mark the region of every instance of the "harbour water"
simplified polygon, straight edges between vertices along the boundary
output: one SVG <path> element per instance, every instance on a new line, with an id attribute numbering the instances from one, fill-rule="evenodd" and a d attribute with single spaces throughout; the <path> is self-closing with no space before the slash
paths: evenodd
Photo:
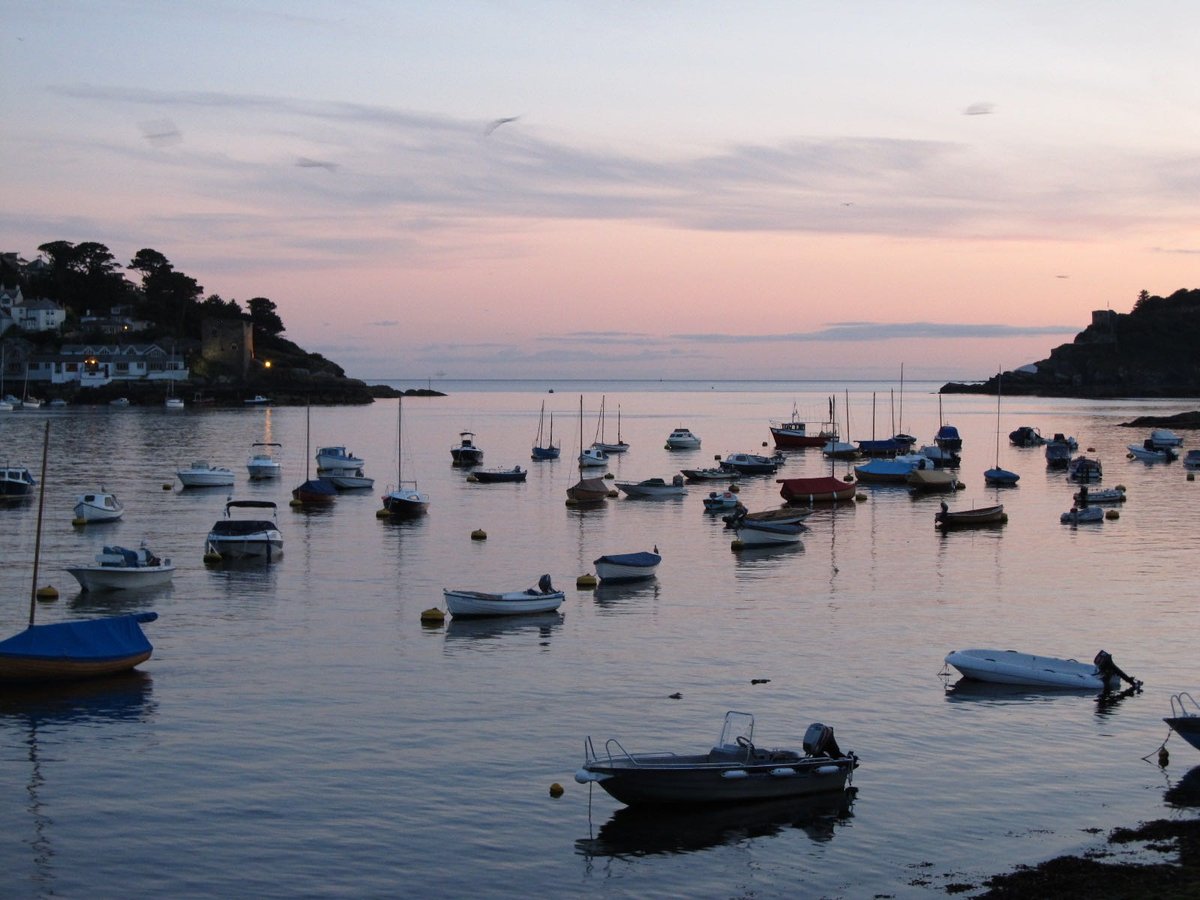
<path id="1" fill-rule="evenodd" d="M 616 410 L 630 451 L 609 466 L 620 481 L 664 476 L 769 442 L 768 420 L 799 412 L 819 423 L 833 394 L 851 440 L 891 434 L 894 384 L 561 382 L 438 385 L 450 395 L 404 401 L 404 474 L 432 496 L 429 516 L 400 524 L 376 518 L 380 494 L 396 477 L 397 402 L 312 410 L 308 436 L 305 408 L 198 410 L 79 408 L 14 412 L 0 420 L 0 456 L 37 472 L 44 421 L 52 421 L 40 582 L 59 588 L 60 600 L 37 605 L 38 622 L 142 610 L 160 613 L 146 628 L 156 653 L 134 676 L 66 691 L 0 694 L 0 894 L 6 897 L 292 896 L 923 897 L 1023 864 L 1096 846 L 1111 827 L 1193 813 L 1163 801 L 1200 758 L 1175 737 L 1167 770 L 1154 765 L 1172 693 L 1199 690 L 1193 501 L 1200 491 L 1179 463 L 1151 466 L 1125 458 L 1145 430 L 1118 427 L 1139 414 L 1189 410 L 1189 403 L 1003 398 L 998 452 L 995 397 L 935 396 L 936 384 L 908 385 L 899 426 L 928 444 L 942 419 L 964 434 L 962 490 L 947 500 L 953 507 L 1005 503 L 1006 526 L 941 534 L 932 525 L 941 495 L 913 498 L 904 489 L 861 487 L 865 500 L 814 512 L 802 548 L 736 553 L 722 521 L 703 512 L 707 484 L 674 501 L 612 500 L 596 511 L 567 508 L 584 394 L 583 442 L 594 440 L 600 396 L 606 395 L 608 440 L 616 439 Z M 637 815 L 573 780 L 587 734 L 637 750 L 702 750 L 713 744 L 727 709 L 754 712 L 759 746 L 797 747 L 809 722 L 824 721 L 862 759 L 848 803 L 765 806 L 687 815 Z M 938 674 L 951 648 L 1008 648 L 1089 660 L 1102 647 L 1146 685 L 1143 693 L 1102 702 L 1090 694 L 966 691 Z M 230 491 L 180 488 L 173 472 L 201 457 L 238 473 L 233 497 L 277 501 L 285 557 L 272 566 L 204 566 L 204 538 Z M 1079 528 L 1059 524 L 1075 488 L 1045 466 L 1042 450 L 1010 447 L 1006 433 L 1021 424 L 1071 434 L 1104 463 L 1104 484 L 1128 487 L 1118 519 Z M 568 594 L 559 617 L 420 623 L 445 586 L 504 591 L 533 585 L 547 571 Z M 64 567 L 89 560 L 105 544 L 136 546 L 143 540 L 179 566 L 172 586 L 133 593 L 79 594 Z M 0 510 L 0 634 L 19 632 L 27 619 L 37 500 Z M 344 444 L 366 460 L 375 490 L 341 496 L 328 511 L 293 511 L 289 491 L 305 477 L 305 445 Z M 598 555 L 657 548 L 664 555 L 657 579 L 646 584 L 579 591 L 574 583 Z M 526 484 L 472 484 L 448 453 L 461 430 L 474 431 L 487 465 L 528 467 Z M 128 510 L 114 525 L 72 527 L 74 496 L 102 485 L 116 492 Z M 286 472 L 280 482 L 249 482 L 244 464 L 255 441 L 281 441 Z M 560 461 L 532 463 L 528 455 L 543 400 L 564 450 Z M 773 477 L 742 477 L 740 495 L 752 510 L 780 504 Z M 831 465 L 814 450 L 792 452 L 779 477 L 829 474 Z M 1015 489 L 986 488 L 981 474 L 997 460 L 1023 477 Z M 702 437 L 701 450 L 667 452 L 663 439 L 680 424 Z"/>

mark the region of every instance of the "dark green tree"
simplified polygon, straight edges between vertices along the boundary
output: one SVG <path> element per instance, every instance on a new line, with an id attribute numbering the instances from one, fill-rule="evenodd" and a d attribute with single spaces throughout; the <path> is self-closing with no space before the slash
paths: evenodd
<path id="1" fill-rule="evenodd" d="M 276 311 L 276 303 L 264 297 L 256 297 L 249 300 L 247 304 L 256 337 L 260 336 L 273 337 L 282 334 L 285 330 L 285 326 Z"/>

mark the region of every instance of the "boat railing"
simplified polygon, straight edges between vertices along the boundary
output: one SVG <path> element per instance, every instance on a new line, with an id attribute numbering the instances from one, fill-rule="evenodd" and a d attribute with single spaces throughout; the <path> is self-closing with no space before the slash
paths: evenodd
<path id="1" fill-rule="evenodd" d="M 637 756 L 626 750 L 616 738 L 610 738 L 605 742 L 604 752 L 607 762 L 611 765 L 618 759 L 625 759 L 631 767 L 641 765 Z M 591 737 L 587 736 L 585 740 L 585 763 L 599 762 L 601 758 L 595 751 Z M 640 754 L 643 760 L 653 759 L 657 760 L 674 758 L 679 755 L 672 752 L 660 752 L 651 754 Z"/>
<path id="2" fill-rule="evenodd" d="M 1200 704 L 1188 693 L 1182 692 L 1171 696 L 1170 700 L 1171 704 L 1171 718 L 1191 717 L 1200 715 Z"/>

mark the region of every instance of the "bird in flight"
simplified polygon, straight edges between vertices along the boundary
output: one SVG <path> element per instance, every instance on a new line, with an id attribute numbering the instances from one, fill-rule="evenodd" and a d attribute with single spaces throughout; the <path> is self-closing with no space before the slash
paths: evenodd
<path id="1" fill-rule="evenodd" d="M 493 120 L 484 128 L 484 137 L 490 136 L 495 130 L 503 125 L 517 121 L 520 116 L 498 118 Z"/>

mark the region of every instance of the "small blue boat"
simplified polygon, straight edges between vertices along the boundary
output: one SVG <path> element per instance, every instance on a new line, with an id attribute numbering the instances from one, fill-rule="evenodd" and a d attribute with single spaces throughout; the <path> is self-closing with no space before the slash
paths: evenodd
<path id="1" fill-rule="evenodd" d="M 657 547 L 654 552 L 645 551 L 636 553 L 616 554 L 602 556 L 594 561 L 597 576 L 600 581 L 610 583 L 636 581 L 654 577 L 662 558 L 657 552 Z"/>
<path id="2" fill-rule="evenodd" d="M 0 683 L 45 683 L 98 677 L 130 669 L 149 658 L 153 648 L 139 624 L 157 620 L 155 611 L 136 614 L 31 626 L 0 643 Z"/>

